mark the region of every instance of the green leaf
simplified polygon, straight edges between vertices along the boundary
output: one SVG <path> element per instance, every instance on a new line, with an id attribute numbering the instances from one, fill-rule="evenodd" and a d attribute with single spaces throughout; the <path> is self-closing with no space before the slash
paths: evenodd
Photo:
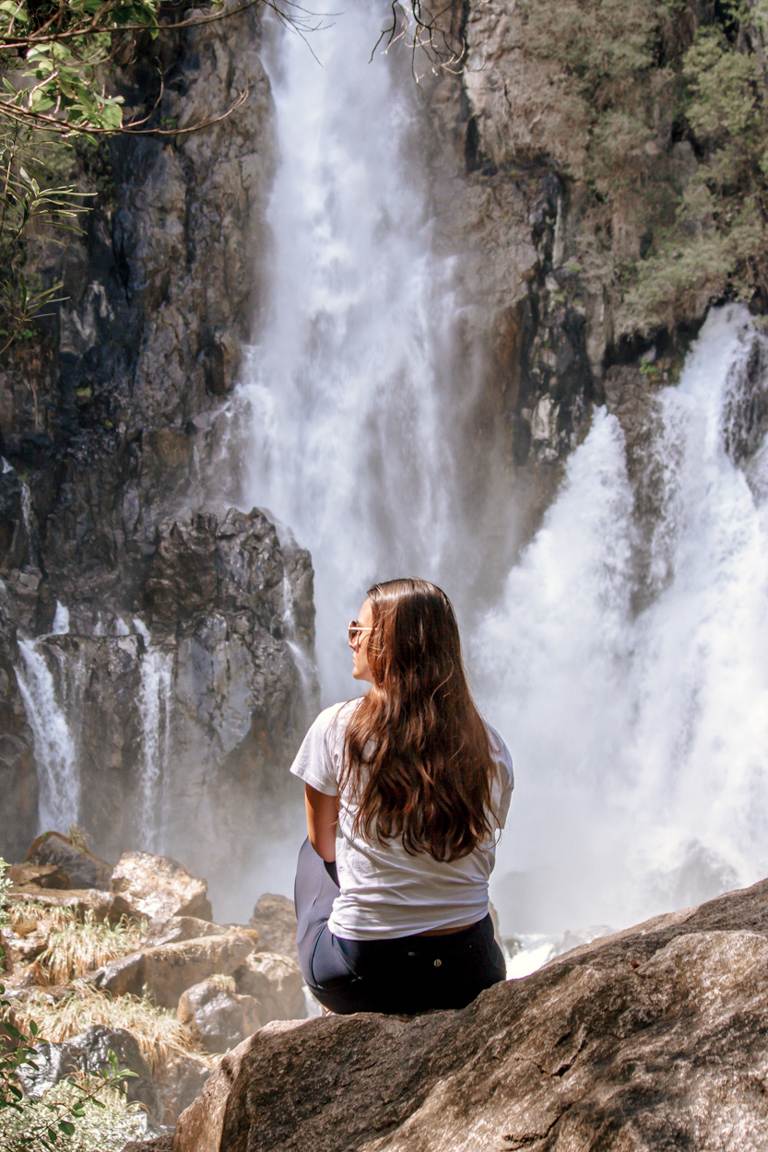
<path id="1" fill-rule="evenodd" d="M 12 0 L 0 0 L 0 12 L 4 12 L 20 23 L 27 23 L 29 19 L 28 13 L 23 5 Z"/>

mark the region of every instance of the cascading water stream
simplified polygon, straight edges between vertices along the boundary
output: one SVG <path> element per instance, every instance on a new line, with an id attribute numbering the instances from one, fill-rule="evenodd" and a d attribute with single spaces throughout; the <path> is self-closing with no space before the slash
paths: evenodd
<path id="1" fill-rule="evenodd" d="M 686 364 L 680 384 L 660 393 L 659 431 L 647 470 L 659 487 L 660 513 L 652 535 L 650 557 L 641 555 L 640 524 L 635 527 L 621 431 L 615 418 L 598 410 L 585 443 L 571 457 L 562 489 L 520 562 L 510 573 L 502 602 L 485 619 L 471 658 L 481 675 L 483 702 L 512 742 L 520 768 L 513 837 L 502 852 L 501 867 L 517 871 L 496 887 L 507 922 L 528 930 L 580 928 L 603 921 L 616 927 L 664 909 L 698 901 L 736 884 L 752 882 L 768 872 L 768 533 L 768 451 L 758 441 L 738 464 L 726 448 L 754 431 L 733 426 L 740 412 L 750 414 L 749 391 L 767 384 L 749 375 L 750 361 L 767 365 L 766 344 L 744 308 L 732 306 L 711 313 Z M 648 606 L 636 613 L 631 605 L 641 591 Z M 651 573 L 640 587 L 643 568 Z"/>
<path id="2" fill-rule="evenodd" d="M 359 4 L 336 16 L 334 26 L 312 36 L 313 59 L 302 39 L 283 30 L 276 43 L 270 74 L 275 99 L 280 161 L 268 215 L 274 243 L 268 311 L 248 358 L 236 401 L 247 413 L 246 475 L 243 504 L 267 506 L 313 554 L 317 616 L 317 652 L 323 695 L 337 699 L 350 693 L 344 623 L 356 612 L 372 580 L 413 573 L 438 579 L 456 565 L 458 460 L 453 449 L 461 405 L 447 400 L 450 389 L 450 326 L 455 320 L 450 261 L 433 256 L 423 161 L 418 148 L 418 97 L 404 52 L 395 60 L 370 53 L 389 12 L 389 6 Z"/>
<path id="3" fill-rule="evenodd" d="M 77 747 L 68 717 L 77 714 L 84 669 L 79 659 L 69 660 L 57 649 L 45 644 L 46 636 L 33 639 L 18 639 L 18 646 L 21 662 L 15 669 L 19 689 L 33 736 L 35 758 L 38 768 L 38 825 L 40 830 L 57 830 L 66 834 L 79 820 L 81 791 Z M 56 677 L 52 672 L 46 654 L 56 662 Z"/>
<path id="4" fill-rule="evenodd" d="M 138 702 L 142 736 L 142 768 L 140 778 L 138 824 L 146 851 L 160 851 L 162 844 L 164 801 L 164 790 L 170 758 L 173 663 L 171 654 L 164 652 L 152 643 L 150 632 L 140 618 L 134 617 L 133 622 L 136 633 L 144 640 L 140 663 L 140 690 Z"/>

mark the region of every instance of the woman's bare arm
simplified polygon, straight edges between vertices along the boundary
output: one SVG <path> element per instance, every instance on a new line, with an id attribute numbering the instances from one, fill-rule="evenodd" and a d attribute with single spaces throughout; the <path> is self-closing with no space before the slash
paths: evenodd
<path id="1" fill-rule="evenodd" d="M 313 847 L 325 862 L 335 862 L 335 844 L 339 805 L 338 797 L 324 794 L 305 783 L 305 802 L 308 838 Z"/>

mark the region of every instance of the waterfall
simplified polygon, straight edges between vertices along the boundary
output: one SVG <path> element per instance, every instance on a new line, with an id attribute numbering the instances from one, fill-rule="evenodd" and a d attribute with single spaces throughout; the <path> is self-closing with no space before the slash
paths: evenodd
<path id="1" fill-rule="evenodd" d="M 136 632 L 143 640 L 140 670 L 140 690 L 138 704 L 141 721 L 142 741 L 142 766 L 139 788 L 139 808 L 137 824 L 147 851 L 159 851 L 162 838 L 164 801 L 163 790 L 170 758 L 173 659 L 171 654 L 161 650 L 152 643 L 150 632 L 140 618 L 134 617 L 133 622 Z"/>
<path id="2" fill-rule="evenodd" d="M 450 378 L 452 328 L 457 311 L 451 259 L 435 256 L 420 129 L 419 93 L 410 73 L 408 52 L 369 56 L 391 8 L 385 4 L 358 4 L 334 18 L 334 25 L 312 36 L 313 59 L 302 39 L 284 28 L 276 38 L 270 75 L 275 101 L 280 160 L 268 214 L 274 253 L 268 272 L 270 304 L 251 347 L 236 398 L 246 424 L 244 506 L 265 505 L 311 552 L 314 563 L 318 661 L 324 697 L 338 699 L 353 691 L 344 625 L 357 612 L 371 581 L 415 574 L 440 581 L 465 570 L 457 561 L 460 506 L 456 426 L 461 423 L 461 390 L 469 403 L 472 382 Z M 494 517 L 496 532 L 504 512 Z"/>
<path id="3" fill-rule="evenodd" d="M 519 765 L 519 790 L 514 806 L 513 832 L 502 849 L 497 897 L 510 922 L 530 931 L 581 927 L 599 920 L 616 926 L 756 880 L 768 873 L 768 598 L 768 452 L 754 419 L 755 389 L 765 390 L 766 343 L 743 306 L 712 310 L 687 360 L 680 383 L 661 392 L 656 415 L 659 426 L 644 481 L 659 488 L 659 509 L 647 556 L 636 524 L 617 419 L 599 410 L 586 440 L 570 459 L 562 488 L 538 532 L 508 577 L 503 597 L 482 623 L 470 654 L 481 678 L 483 702 L 512 745 Z"/>
<path id="4" fill-rule="evenodd" d="M 293 589 L 288 573 L 284 571 L 282 585 L 283 612 L 282 616 L 286 642 L 299 678 L 302 696 L 302 704 L 307 710 L 316 690 L 316 676 L 312 658 L 298 638 Z"/>
<path id="5" fill-rule="evenodd" d="M 52 672 L 43 650 L 47 637 L 33 639 L 18 639 L 18 646 L 22 664 L 14 670 L 33 738 L 35 759 L 38 767 L 39 808 L 39 831 L 56 830 L 66 834 L 72 826 L 78 823 L 80 807 L 80 785 L 76 744 L 68 719 L 73 713 L 71 708 L 82 690 L 83 668 L 78 660 L 68 661 L 66 655 L 57 648 L 48 645 L 45 650 L 56 662 L 56 678 Z"/>
<path id="6" fill-rule="evenodd" d="M 70 629 L 70 615 L 68 609 L 57 600 L 51 631 L 52 635 L 61 635 L 68 634 Z"/>

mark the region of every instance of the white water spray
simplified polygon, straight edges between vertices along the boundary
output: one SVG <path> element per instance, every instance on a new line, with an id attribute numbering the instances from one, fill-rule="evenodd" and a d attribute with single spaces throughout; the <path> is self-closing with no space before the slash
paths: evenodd
<path id="1" fill-rule="evenodd" d="M 359 4 L 337 16 L 334 27 L 312 36 L 312 47 L 323 64 L 314 61 L 301 38 L 283 31 L 271 71 L 281 157 L 268 216 L 274 243 L 269 311 L 249 355 L 237 402 L 247 408 L 250 430 L 244 504 L 267 506 L 312 553 L 315 575 L 318 660 L 325 697 L 349 695 L 349 661 L 344 642 L 346 620 L 355 614 L 371 581 L 412 573 L 437 579 L 449 569 L 456 550 L 456 457 L 452 449 L 459 406 L 447 404 L 450 327 L 455 318 L 450 263 L 433 257 L 423 171 L 415 134 L 417 91 L 408 70 L 407 52 L 397 56 L 403 74 L 382 54 L 368 61 L 389 6 Z"/>
<path id="2" fill-rule="evenodd" d="M 51 631 L 53 635 L 64 635 L 69 633 L 70 629 L 70 614 L 68 608 L 57 600 Z"/>
<path id="3" fill-rule="evenodd" d="M 147 851 L 157 851 L 161 846 L 163 828 L 164 790 L 170 758 L 170 749 L 173 667 L 171 654 L 164 652 L 152 643 L 150 632 L 140 618 L 134 617 L 133 622 L 136 632 L 144 642 L 140 668 L 141 685 L 138 703 L 142 730 L 142 769 L 140 781 L 138 824 Z"/>
<path id="4" fill-rule="evenodd" d="M 569 461 L 565 483 L 534 540 L 509 576 L 503 602 L 487 617 L 472 655 L 482 672 L 484 701 L 515 750 L 520 786 L 500 868 L 517 870 L 496 888 L 511 930 L 561 929 L 603 920 L 617 926 L 676 905 L 695 902 L 735 884 L 752 882 L 768 872 L 768 533 L 764 444 L 740 468 L 725 449 L 735 436 L 732 419 L 750 358 L 762 341 L 744 308 L 734 306 L 711 313 L 687 362 L 679 387 L 664 389 L 659 402 L 660 433 L 649 466 L 662 481 L 663 501 L 651 543 L 649 606 L 634 615 L 631 606 L 638 587 L 639 558 L 619 427 L 614 418 L 598 411 L 588 438 Z"/>
<path id="5" fill-rule="evenodd" d="M 52 654 L 57 661 L 57 676 L 55 680 L 45 655 L 45 636 L 34 640 L 19 639 L 18 644 L 22 664 L 15 669 L 17 681 L 33 736 L 35 758 L 38 768 L 38 826 L 41 831 L 56 830 L 66 834 L 72 826 L 78 823 L 80 807 L 80 784 L 76 744 L 67 716 L 73 714 L 70 710 L 82 684 L 82 670 L 77 660 L 68 666 L 66 656 L 54 648 Z M 63 686 L 57 694 L 56 682 Z M 67 690 L 69 680 L 71 691 Z"/>

